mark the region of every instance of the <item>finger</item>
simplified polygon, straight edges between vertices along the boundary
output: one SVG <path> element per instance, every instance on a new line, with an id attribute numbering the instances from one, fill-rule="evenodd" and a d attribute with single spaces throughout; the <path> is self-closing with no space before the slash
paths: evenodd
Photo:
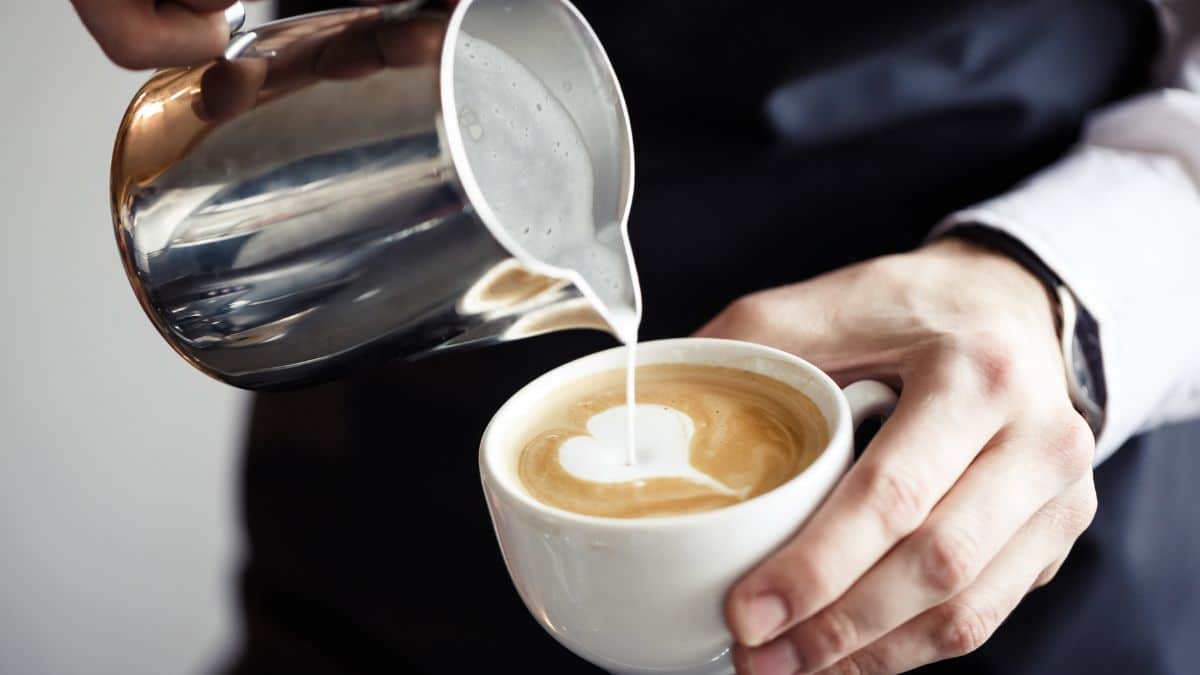
<path id="1" fill-rule="evenodd" d="M 936 363 L 917 363 L 916 373 L 907 376 L 897 409 L 824 504 L 794 539 L 736 585 L 726 603 L 727 622 L 738 641 L 749 646 L 760 645 L 834 601 L 900 540 L 914 531 L 1005 421 L 1002 407 L 957 359 L 938 357 Z"/>
<path id="2" fill-rule="evenodd" d="M 285 90 L 305 85 L 316 79 L 316 65 L 321 56 L 328 41 L 328 37 L 318 34 L 298 37 L 284 49 L 278 50 L 270 61 L 264 88 L 276 90 Z"/>
<path id="3" fill-rule="evenodd" d="M 446 21 L 440 18 L 421 18 L 402 24 L 384 24 L 380 26 L 376 36 L 385 65 L 393 68 L 417 66 L 436 63 L 440 58 L 446 31 Z"/>
<path id="4" fill-rule="evenodd" d="M 356 3 L 362 5 L 374 5 L 383 4 L 389 2 L 393 2 L 396 0 L 355 0 Z M 448 9 L 454 9 L 459 4 L 460 0 L 445 0 L 444 3 Z"/>
<path id="5" fill-rule="evenodd" d="M 132 69 L 196 64 L 220 55 L 228 41 L 228 30 L 222 12 L 200 13 L 184 5 L 167 3 L 159 7 L 149 0 L 125 0 L 121 2 L 105 2 L 73 0 L 81 18 L 109 58 L 119 65 Z"/>
<path id="6" fill-rule="evenodd" d="M 964 655 L 980 647 L 1015 608 L 1047 567 L 1055 567 L 1063 561 L 1072 544 L 1091 522 L 1096 505 L 1092 476 L 1089 471 L 1077 484 L 1041 509 L 983 571 L 975 582 L 951 600 L 929 610 L 833 667 L 828 672 L 867 675 L 900 673 L 937 661 Z"/>
<path id="7" fill-rule="evenodd" d="M 1068 409 L 1048 434 L 1045 425 L 1026 425 L 1025 429 L 1010 427 L 996 437 L 918 529 L 861 578 L 842 598 L 778 638 L 796 652 L 796 659 L 811 670 L 821 669 L 883 636 L 924 611 L 945 601 L 965 589 L 1038 511 L 1091 469 L 1091 433 L 1077 413 Z"/>
<path id="8" fill-rule="evenodd" d="M 322 79 L 347 80 L 360 78 L 383 68 L 383 60 L 376 37 L 377 27 L 373 25 L 361 25 L 351 27 L 332 37 L 322 48 L 313 65 L 313 72 Z"/>
<path id="9" fill-rule="evenodd" d="M 208 68 L 201 77 L 201 87 L 200 104 L 196 109 L 197 115 L 205 121 L 214 122 L 227 120 L 252 108 L 256 102 L 266 79 L 268 68 L 266 60 L 258 58 L 240 58 L 232 61 L 219 60 Z"/>
<path id="10" fill-rule="evenodd" d="M 1058 559 L 1045 569 L 1035 581 L 1030 591 L 1047 585 L 1057 574 L 1066 560 L 1066 555 Z"/>
<path id="11" fill-rule="evenodd" d="M 335 79 L 346 79 L 363 76 L 377 70 L 384 64 L 373 31 L 382 29 L 377 8 L 362 8 L 353 22 L 347 25 L 344 18 L 323 18 L 318 15 L 311 19 L 312 26 L 305 25 L 305 30 L 294 34 L 286 48 L 277 51 L 271 61 L 264 88 L 278 90 L 300 87 L 320 78 Z"/>
<path id="12" fill-rule="evenodd" d="M 238 0 L 168 0 L 188 8 L 198 13 L 204 13 L 223 12 L 235 3 Z"/>
<path id="13" fill-rule="evenodd" d="M 228 44 L 229 29 L 222 11 L 207 12 L 197 11 L 179 4 L 167 3 L 156 8 L 145 36 L 154 59 L 153 65 L 158 67 L 194 65 L 220 56 Z"/>

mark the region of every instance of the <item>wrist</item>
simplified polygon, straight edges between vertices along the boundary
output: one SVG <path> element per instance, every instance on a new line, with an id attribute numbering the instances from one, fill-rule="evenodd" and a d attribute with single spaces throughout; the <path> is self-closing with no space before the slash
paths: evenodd
<path id="1" fill-rule="evenodd" d="M 939 281 L 950 288 L 961 289 L 956 295 L 972 298 L 984 310 L 1010 321 L 1016 319 L 1027 329 L 1035 328 L 1056 342 L 1060 327 L 1057 292 L 1054 283 L 1058 278 L 1049 279 L 1012 255 L 989 242 L 975 238 L 965 231 L 955 230 L 919 249 L 920 254 L 940 262 L 945 276 Z"/>
<path id="2" fill-rule="evenodd" d="M 1040 313 L 1045 308 L 1052 313 L 1052 326 L 1060 353 L 1069 395 L 1073 405 L 1086 420 L 1097 439 L 1103 427 L 1107 402 L 1107 387 L 1097 322 L 1057 274 L 1020 240 L 998 229 L 982 225 L 967 224 L 950 231 L 929 246 L 967 247 L 985 251 L 985 255 L 1007 259 L 1007 266 L 1023 269 L 1026 281 L 1033 278 L 1041 288 L 1044 303 L 1033 300 L 1033 296 L 1026 294 L 1026 301 Z"/>

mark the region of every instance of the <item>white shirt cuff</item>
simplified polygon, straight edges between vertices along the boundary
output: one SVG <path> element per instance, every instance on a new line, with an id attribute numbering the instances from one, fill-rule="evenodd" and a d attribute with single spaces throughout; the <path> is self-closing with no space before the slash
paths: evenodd
<path id="1" fill-rule="evenodd" d="M 1200 193 L 1193 179 L 1191 158 L 1147 152 L 1085 144 L 1069 157 L 1038 174 L 1012 192 L 950 216 L 933 231 L 932 237 L 964 224 L 985 224 L 1019 239 L 1062 279 L 1098 322 L 1108 390 L 1105 426 L 1097 442 L 1097 465 L 1135 433 L 1169 421 L 1200 415 L 1200 236 Z"/>

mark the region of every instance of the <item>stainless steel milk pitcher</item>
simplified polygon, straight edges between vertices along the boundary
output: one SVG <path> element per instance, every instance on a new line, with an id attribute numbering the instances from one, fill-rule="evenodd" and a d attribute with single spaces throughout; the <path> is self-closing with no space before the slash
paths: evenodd
<path id="1" fill-rule="evenodd" d="M 525 337 L 557 329 L 613 325 L 609 311 L 572 270 L 533 255 L 501 233 L 466 160 L 454 96 L 454 45 L 464 31 L 505 49 L 548 83 L 566 83 L 572 94 L 561 99 L 586 143 L 595 177 L 594 202 L 598 239 L 621 251 L 635 280 L 625 227 L 633 180 L 633 155 L 627 115 L 618 83 L 600 43 L 578 12 L 565 0 L 462 0 L 452 14 L 424 11 L 419 1 L 333 11 L 274 22 L 233 35 L 225 58 L 202 66 L 160 71 L 139 91 L 125 115 L 115 144 L 111 188 L 117 241 L 134 292 L 155 326 L 178 353 L 207 374 L 244 389 L 278 388 L 329 378 L 352 366 Z"/>

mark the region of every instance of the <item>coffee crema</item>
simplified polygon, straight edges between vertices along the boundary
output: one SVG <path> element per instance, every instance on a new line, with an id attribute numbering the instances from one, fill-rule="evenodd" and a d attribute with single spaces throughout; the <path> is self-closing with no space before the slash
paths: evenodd
<path id="1" fill-rule="evenodd" d="M 722 508 L 768 492 L 800 473 L 816 459 L 828 443 L 828 430 L 822 414 L 811 400 L 793 388 L 770 377 L 734 368 L 688 364 L 641 365 L 637 370 L 639 461 L 651 461 L 677 449 L 647 447 L 647 443 L 678 438 L 689 465 L 673 475 L 657 475 L 620 481 L 589 480 L 567 469 L 563 447 L 571 441 L 571 458 L 578 466 L 580 451 L 611 455 L 594 459 L 601 463 L 627 457 L 621 434 L 583 444 L 601 420 L 620 419 L 601 413 L 625 405 L 625 370 L 617 369 L 585 377 L 550 394 L 531 422 L 518 461 L 518 474 L 523 485 L 536 500 L 565 510 L 588 515 L 628 518 L 683 514 Z M 646 428 L 649 424 L 669 425 L 675 417 L 689 422 L 686 436 L 679 429 Z M 641 415 L 642 406 L 660 406 L 664 415 Z M 609 476 L 619 467 L 608 466 Z"/>

